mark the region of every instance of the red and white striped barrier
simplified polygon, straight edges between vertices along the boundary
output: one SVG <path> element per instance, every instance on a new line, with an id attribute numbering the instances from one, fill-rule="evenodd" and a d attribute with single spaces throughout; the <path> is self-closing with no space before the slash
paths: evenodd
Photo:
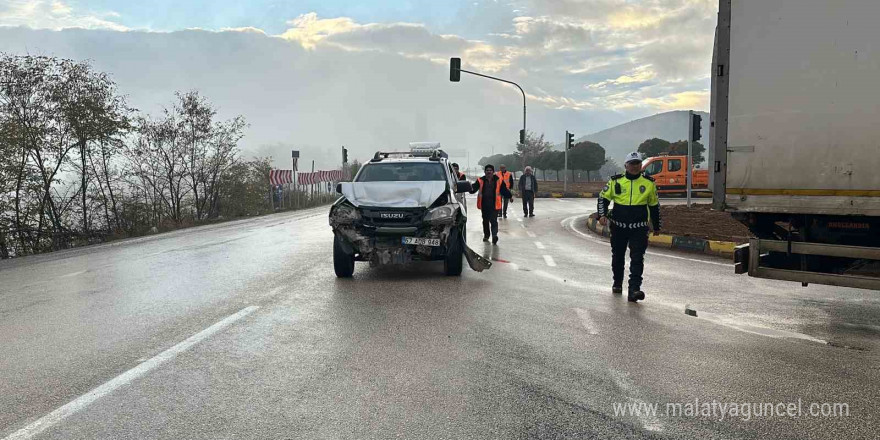
<path id="1" fill-rule="evenodd" d="M 343 170 L 334 170 L 330 171 L 320 171 L 305 173 L 298 173 L 298 183 L 301 185 L 310 185 L 325 182 L 337 182 L 342 180 L 344 176 Z"/>
<path id="2" fill-rule="evenodd" d="M 293 182 L 293 174 L 292 170 L 270 170 L 269 181 L 270 179 L 270 184 L 275 185 L 285 184 Z"/>

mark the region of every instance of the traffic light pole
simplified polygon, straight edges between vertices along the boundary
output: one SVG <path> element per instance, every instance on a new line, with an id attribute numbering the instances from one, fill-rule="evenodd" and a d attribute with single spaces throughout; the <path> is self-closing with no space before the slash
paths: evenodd
<path id="1" fill-rule="evenodd" d="M 694 114 L 692 110 L 688 114 L 689 125 L 688 130 L 688 148 L 686 160 L 687 167 L 686 168 L 686 191 L 687 207 L 691 208 L 691 191 L 692 185 L 693 163 L 693 155 L 692 155 L 694 139 Z"/>
<path id="2" fill-rule="evenodd" d="M 568 160 L 567 159 L 569 148 L 569 133 L 570 132 L 566 131 L 564 149 L 565 147 L 564 160 L 564 187 L 563 194 L 567 193 L 567 187 L 568 169 L 567 164 Z"/>
<path id="3" fill-rule="evenodd" d="M 522 94 L 523 98 L 523 125 L 521 138 L 520 143 L 525 143 L 526 123 L 526 95 L 523 89 L 517 83 L 507 80 L 466 70 L 462 69 L 456 69 L 460 72 L 468 73 L 477 76 L 498 81 L 513 85 L 519 89 Z"/>

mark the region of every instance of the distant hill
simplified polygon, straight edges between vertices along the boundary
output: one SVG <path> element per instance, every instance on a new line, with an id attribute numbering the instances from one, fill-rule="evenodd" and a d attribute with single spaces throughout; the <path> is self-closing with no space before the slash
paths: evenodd
<path id="1" fill-rule="evenodd" d="M 606 156 L 613 158 L 619 164 L 627 153 L 637 150 L 639 145 L 647 139 L 656 137 L 672 142 L 688 139 L 688 111 L 671 111 L 639 119 L 604 130 L 578 138 L 576 142 L 589 141 L 598 143 L 606 149 Z M 705 112 L 694 112 L 702 115 L 702 137 L 701 141 L 708 149 L 709 123 L 709 114 Z"/>

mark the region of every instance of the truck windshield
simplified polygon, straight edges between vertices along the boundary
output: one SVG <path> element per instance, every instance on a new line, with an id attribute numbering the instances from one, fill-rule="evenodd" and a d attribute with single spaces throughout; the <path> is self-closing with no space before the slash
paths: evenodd
<path id="1" fill-rule="evenodd" d="M 644 174 L 647 176 L 653 175 L 662 172 L 663 163 L 662 160 L 658 160 L 648 163 L 644 168 Z"/>
<path id="2" fill-rule="evenodd" d="M 401 162 L 395 163 L 382 163 L 366 165 L 358 176 L 356 182 L 405 181 L 445 181 L 446 179 L 442 165 L 438 162 L 415 162 L 411 163 Z"/>

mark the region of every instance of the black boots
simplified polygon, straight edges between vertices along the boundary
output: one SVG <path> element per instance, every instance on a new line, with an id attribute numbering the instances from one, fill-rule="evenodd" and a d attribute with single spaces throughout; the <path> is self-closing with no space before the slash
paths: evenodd
<path id="1" fill-rule="evenodd" d="M 628 295 L 628 301 L 631 302 L 635 302 L 646 299 L 645 298 L 645 294 L 643 291 L 639 290 L 629 290 Z"/>

